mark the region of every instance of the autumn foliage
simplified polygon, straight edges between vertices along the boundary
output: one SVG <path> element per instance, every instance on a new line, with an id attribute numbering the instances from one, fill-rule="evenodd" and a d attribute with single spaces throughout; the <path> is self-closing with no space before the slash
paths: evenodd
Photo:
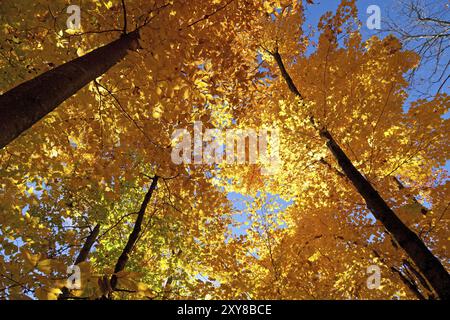
<path id="1" fill-rule="evenodd" d="M 0 299 L 427 299 L 450 298 L 449 203 L 448 173 L 442 168 L 449 158 L 449 96 L 442 92 L 428 100 L 409 100 L 406 74 L 418 65 L 419 54 L 406 50 L 395 36 L 363 38 L 355 1 L 343 0 L 335 12 L 326 13 L 312 31 L 304 24 L 307 6 L 319 5 L 309 1 L 285 0 L 160 0 L 94 1 L 82 2 L 82 30 L 70 30 L 66 26 L 68 0 L 40 1 L 8 1 L 0 6 L 0 128 L 18 128 L 10 122 L 25 120 L 34 102 L 37 109 L 23 130 L 15 131 L 0 152 Z M 201 121 L 206 128 L 279 128 L 281 164 L 275 175 L 263 175 L 260 164 L 174 164 L 171 159 L 172 133 L 179 128 L 192 129 L 194 121 Z M 95 59 L 105 67 L 87 71 L 78 89 L 74 84 L 62 103 L 52 96 L 73 83 L 55 82 L 49 71 L 64 64 L 76 74 L 85 65 L 70 63 L 116 41 L 121 54 L 104 49 Z M 372 188 L 404 229 L 389 229 L 389 222 L 356 185 L 360 182 Z M 67 288 L 67 267 L 76 264 L 81 270 L 81 289 Z M 374 265 L 381 269 L 381 285 L 375 289 L 367 287 L 367 267 Z M 357 182 L 334 151 L 340 149 L 361 177 Z M 407 249 L 411 242 L 423 249 L 420 256 L 413 256 Z M 18 85 L 35 81 L 32 90 L 13 91 Z M 45 91 L 38 75 L 46 75 Z M 62 79 L 69 77 L 66 71 L 55 74 Z M 421 266 L 421 256 L 431 263 Z M 29 100 L 16 100 L 24 94 Z M 14 113 L 22 106 L 20 117 Z M 50 101 L 46 110 L 43 101 Z"/>

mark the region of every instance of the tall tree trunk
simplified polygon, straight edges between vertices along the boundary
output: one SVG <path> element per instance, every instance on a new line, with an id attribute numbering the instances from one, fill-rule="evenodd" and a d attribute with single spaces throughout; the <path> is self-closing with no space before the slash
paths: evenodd
<path id="1" fill-rule="evenodd" d="M 120 38 L 85 55 L 68 62 L 19 85 L 0 96 L 0 149 L 8 144 L 53 110 L 60 104 L 77 92 L 87 84 L 103 74 L 127 55 L 128 50 L 133 50 L 138 47 L 139 31 L 137 30 L 131 33 L 122 35 Z"/>
<path id="2" fill-rule="evenodd" d="M 314 117 L 311 115 L 309 119 L 313 125 L 319 132 L 320 136 L 324 139 L 329 150 L 332 154 L 343 172 L 364 199 L 368 208 L 372 212 L 376 219 L 382 223 L 385 228 L 405 251 L 436 292 L 441 299 L 450 299 L 450 276 L 439 260 L 432 253 L 418 236 L 405 225 L 397 216 L 371 184 L 356 168 L 351 161 L 326 128 L 317 128 L 315 122 Z M 303 100 L 303 98 L 286 69 L 279 53 L 275 52 L 273 55 L 276 61 L 284 79 L 292 93 Z"/>
<path id="3" fill-rule="evenodd" d="M 155 176 L 153 179 L 150 187 L 144 198 L 139 211 L 132 231 L 128 239 L 127 243 L 122 252 L 116 264 L 114 269 L 114 273 L 110 281 L 112 291 L 116 289 L 118 278 L 116 274 L 123 270 L 124 270 L 125 266 L 129 259 L 129 256 L 136 242 L 141 231 L 141 228 L 146 209 L 158 182 L 158 176 Z"/>

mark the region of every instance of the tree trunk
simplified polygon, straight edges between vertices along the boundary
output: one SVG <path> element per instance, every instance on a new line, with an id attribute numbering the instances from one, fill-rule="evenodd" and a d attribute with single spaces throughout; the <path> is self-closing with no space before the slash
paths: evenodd
<path id="1" fill-rule="evenodd" d="M 396 215 L 370 183 L 354 166 L 351 161 L 340 147 L 334 140 L 330 133 L 326 130 L 322 130 L 320 134 L 326 141 L 328 149 L 331 151 L 339 165 L 349 179 L 364 199 L 368 207 L 378 221 L 380 221 L 387 230 L 415 263 L 421 272 L 432 286 L 441 299 L 450 299 L 450 276 L 438 259 L 432 253 L 418 236 L 405 225 Z"/>
<path id="2" fill-rule="evenodd" d="M 112 290 L 115 290 L 118 282 L 118 277 L 115 275 L 123 270 L 124 270 L 125 266 L 129 259 L 129 256 L 136 242 L 141 231 L 141 228 L 146 209 L 158 182 L 158 176 L 155 176 L 152 181 L 152 183 L 147 193 L 146 194 L 142 203 L 132 231 L 129 237 L 125 247 L 122 252 L 115 266 L 114 273 L 110 281 L 111 286 Z"/>
<path id="3" fill-rule="evenodd" d="M 368 208 L 372 212 L 376 219 L 382 223 L 385 228 L 405 251 L 415 264 L 436 292 L 441 299 L 450 299 L 450 276 L 439 260 L 432 253 L 418 236 L 405 225 L 396 215 L 367 179 L 359 172 L 345 153 L 333 138 L 330 132 L 326 128 L 318 129 L 321 137 L 326 141 L 326 145 L 333 155 L 345 175 L 352 183 L 359 193 L 364 199 Z M 303 98 L 286 69 L 279 53 L 275 52 L 273 55 L 279 67 L 283 77 L 292 93 L 302 99 Z M 316 126 L 312 114 L 309 119 L 315 128 Z"/>
<path id="4" fill-rule="evenodd" d="M 12 141 L 53 110 L 60 104 L 77 92 L 87 84 L 103 74 L 127 55 L 128 50 L 133 50 L 138 47 L 139 31 L 137 30 L 131 33 L 124 35 L 118 39 L 87 54 L 66 63 L 17 86 L 0 96 L 0 149 Z"/>

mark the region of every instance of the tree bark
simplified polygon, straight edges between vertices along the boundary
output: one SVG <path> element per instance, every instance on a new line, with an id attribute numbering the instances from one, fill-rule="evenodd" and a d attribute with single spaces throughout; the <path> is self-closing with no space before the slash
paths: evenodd
<path id="1" fill-rule="evenodd" d="M 429 284 L 420 272 L 410 263 L 405 259 L 403 259 L 403 265 L 405 269 L 410 271 L 415 277 L 422 286 L 423 287 L 423 291 L 425 291 L 429 298 L 435 300 L 436 298 L 432 288 L 431 288 Z"/>
<path id="2" fill-rule="evenodd" d="M 405 251 L 436 292 L 441 299 L 450 299 L 450 276 L 439 260 L 432 253 L 418 236 L 405 225 L 396 215 L 367 179 L 359 172 L 345 153 L 334 139 L 329 131 L 325 128 L 318 129 L 315 124 L 314 118 L 311 114 L 310 120 L 314 127 L 318 130 L 320 135 L 326 142 L 327 147 L 334 157 L 343 172 L 364 199 L 368 208 L 373 214 L 378 221 L 382 223 L 385 228 Z M 303 98 L 286 70 L 279 52 L 273 54 L 284 79 L 292 93 L 302 99 Z"/>
<path id="3" fill-rule="evenodd" d="M 420 291 L 416 284 L 409 279 L 399 270 L 394 267 L 391 267 L 391 270 L 399 275 L 399 276 L 402 281 L 410 290 L 410 291 L 414 293 L 419 300 L 427 300 L 426 298 Z"/>
<path id="4" fill-rule="evenodd" d="M 78 255 L 74 264 L 77 265 L 82 262 L 84 262 L 87 258 L 92 248 L 92 247 L 96 241 L 100 230 L 100 224 L 96 224 L 96 225 L 92 231 L 88 236 L 83 246 Z M 70 290 L 66 287 L 61 288 L 62 293 L 58 296 L 58 300 L 64 300 L 70 297 Z"/>
<path id="5" fill-rule="evenodd" d="M 75 264 L 76 265 L 86 260 L 92 248 L 92 247 L 96 241 L 100 230 L 100 224 L 96 224 L 96 225 L 92 231 L 86 239 L 86 240 L 76 259 Z"/>
<path id="6" fill-rule="evenodd" d="M 19 85 L 0 96 L 0 149 L 4 147 L 66 100 L 77 92 L 87 84 L 103 74 L 127 55 L 129 50 L 134 50 L 138 47 L 139 31 L 137 30 L 131 33 L 123 35 L 118 39 L 83 56 L 75 59 L 55 68 Z"/>
<path id="7" fill-rule="evenodd" d="M 143 220 L 148 204 L 157 185 L 158 180 L 158 176 L 155 176 L 152 181 L 152 183 L 147 193 L 146 194 L 142 203 L 132 231 L 130 235 L 126 245 L 121 254 L 115 266 L 114 273 L 110 281 L 111 286 L 112 290 L 116 289 L 118 278 L 116 274 L 123 270 L 124 270 L 125 266 L 129 259 L 129 255 L 131 252 L 137 240 L 140 233 Z"/>

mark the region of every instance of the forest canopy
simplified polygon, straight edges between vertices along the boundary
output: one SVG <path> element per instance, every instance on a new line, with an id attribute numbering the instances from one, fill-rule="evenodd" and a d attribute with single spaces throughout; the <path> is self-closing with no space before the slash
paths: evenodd
<path id="1" fill-rule="evenodd" d="M 329 12 L 325 1 L 277 0 L 131 0 L 121 1 L 13 0 L 0 2 L 0 299 L 87 299 L 220 299 L 450 299 L 449 134 L 448 55 L 430 57 L 394 30 L 367 32 L 365 7 L 352 0 L 338 0 Z M 445 50 L 449 45 L 449 10 L 447 1 L 435 1 L 444 15 L 437 17 L 420 7 L 408 7 L 406 1 L 403 8 L 415 9 L 422 27 L 428 22 L 447 31 L 425 37 L 428 50 Z M 415 94 L 423 88 L 414 77 L 425 75 L 429 67 L 436 82 L 424 96 Z M 427 68 L 432 57 L 441 59 Z M 317 14 L 316 24 L 309 18 Z"/>

